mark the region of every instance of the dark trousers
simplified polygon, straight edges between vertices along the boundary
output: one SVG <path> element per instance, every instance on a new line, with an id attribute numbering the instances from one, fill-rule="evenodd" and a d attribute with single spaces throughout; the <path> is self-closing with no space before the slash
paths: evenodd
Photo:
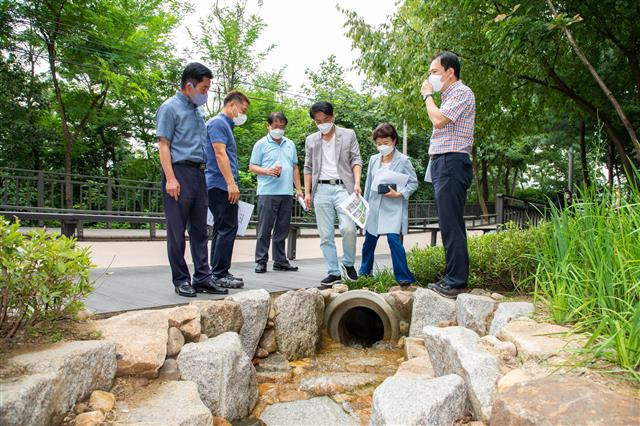
<path id="1" fill-rule="evenodd" d="M 187 228 L 190 238 L 190 247 L 194 266 L 193 283 L 200 283 L 210 279 L 211 272 L 207 259 L 207 192 L 204 171 L 194 167 L 178 164 L 173 164 L 173 171 L 180 185 L 180 194 L 177 201 L 166 193 L 166 178 L 163 173 L 161 181 L 163 196 L 167 235 L 167 251 L 174 285 L 192 281 L 184 258 L 185 248 L 185 232 Z"/>
<path id="2" fill-rule="evenodd" d="M 212 273 L 215 277 L 219 278 L 229 274 L 233 249 L 238 227 L 238 204 L 231 204 L 228 199 L 228 192 L 217 188 L 208 189 L 209 207 L 212 213 L 214 222 L 213 226 L 210 261 Z"/>
<path id="3" fill-rule="evenodd" d="M 467 244 L 466 226 L 464 220 L 464 207 L 468 190 L 473 176 L 472 164 L 469 155 L 462 153 L 450 153 L 434 156 L 431 161 L 431 172 L 435 201 L 439 219 L 439 224 L 445 251 L 446 263 L 444 281 L 452 287 L 461 287 L 466 286 L 469 270 L 469 258 Z"/>
<path id="4" fill-rule="evenodd" d="M 292 205 L 293 199 L 291 195 L 258 195 L 258 214 L 257 235 L 255 255 L 255 263 L 266 264 L 268 260 L 268 253 L 270 241 L 272 241 L 272 252 L 274 263 L 284 265 L 288 264 L 285 252 L 285 241 L 288 234 L 292 211 Z"/>
<path id="5" fill-rule="evenodd" d="M 403 282 L 412 283 L 416 281 L 409 269 L 407 262 L 406 253 L 399 234 L 391 233 L 386 235 L 388 244 L 391 252 L 394 276 L 397 282 Z M 374 263 L 374 255 L 379 236 L 375 236 L 365 231 L 365 238 L 362 250 L 362 263 L 359 272 L 360 275 L 371 275 Z"/>

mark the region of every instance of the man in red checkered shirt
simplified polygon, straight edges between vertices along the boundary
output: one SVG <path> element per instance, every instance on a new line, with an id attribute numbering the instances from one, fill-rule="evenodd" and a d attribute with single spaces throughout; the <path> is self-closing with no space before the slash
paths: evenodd
<path id="1" fill-rule="evenodd" d="M 439 225 L 445 250 L 446 264 L 444 277 L 439 282 L 428 284 L 429 288 L 446 297 L 455 298 L 467 285 L 469 265 L 466 230 L 464 219 L 464 207 L 468 189 L 473 177 L 472 165 L 470 157 L 473 143 L 475 119 L 475 96 L 471 89 L 460 81 L 460 63 L 457 56 L 449 52 L 444 52 L 437 55 L 430 65 L 428 79 L 423 82 L 421 93 L 425 102 L 428 116 L 434 127 L 430 142 L 429 153 L 430 159 L 425 180 L 433 183 L 434 195 L 439 218 Z M 440 108 L 434 101 L 434 93 L 442 91 Z"/>

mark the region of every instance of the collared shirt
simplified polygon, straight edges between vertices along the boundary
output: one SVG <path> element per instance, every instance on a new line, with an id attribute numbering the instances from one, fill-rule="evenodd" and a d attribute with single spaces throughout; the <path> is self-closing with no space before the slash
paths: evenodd
<path id="1" fill-rule="evenodd" d="M 330 140 L 326 141 L 322 138 L 322 163 L 319 178 L 320 180 L 324 180 L 339 179 L 340 177 L 337 169 L 336 154 L 336 135 L 334 131 L 334 134 Z"/>
<path id="2" fill-rule="evenodd" d="M 257 179 L 258 183 L 257 191 L 257 195 L 292 195 L 293 181 L 293 166 L 298 164 L 297 154 L 295 144 L 290 140 L 283 137 L 281 143 L 276 142 L 269 134 L 258 141 L 253 148 L 249 163 L 260 167 L 270 168 L 279 165 L 283 168 L 279 177 L 263 175 L 258 175 Z"/>
<path id="3" fill-rule="evenodd" d="M 203 113 L 184 95 L 179 90 L 174 96 L 166 100 L 158 109 L 156 115 L 156 138 L 166 138 L 170 143 L 171 163 L 186 160 L 201 163 L 205 162 L 205 148 L 207 140 L 207 133 Z"/>
<path id="4" fill-rule="evenodd" d="M 430 142 L 429 155 L 457 152 L 463 152 L 471 154 L 474 140 L 475 110 L 475 97 L 471 89 L 458 80 L 447 88 L 442 95 L 442 104 L 440 108 L 441 113 L 451 121 L 447 125 L 440 129 L 434 127 Z"/>
<path id="5" fill-rule="evenodd" d="M 228 117 L 225 114 L 221 113 L 207 121 L 207 132 L 208 142 L 206 146 L 207 166 L 205 172 L 207 187 L 208 189 L 215 188 L 221 189 L 227 192 L 227 183 L 219 168 L 213 148 L 212 144 L 217 143 L 221 143 L 225 145 L 226 153 L 229 159 L 232 174 L 237 184 L 238 180 L 238 163 L 236 145 L 233 132 L 234 125 L 233 120 Z"/>

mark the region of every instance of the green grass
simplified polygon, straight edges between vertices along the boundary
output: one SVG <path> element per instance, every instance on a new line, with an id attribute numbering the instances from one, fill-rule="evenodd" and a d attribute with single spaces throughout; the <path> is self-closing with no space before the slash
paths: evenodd
<path id="1" fill-rule="evenodd" d="M 626 195 L 609 190 L 599 193 L 592 189 L 585 190 L 580 195 L 581 201 L 564 210 L 553 209 L 551 225 L 553 229 L 551 236 L 546 239 L 532 258 L 538 266 L 534 275 L 536 301 L 544 303 L 548 308 L 554 321 L 561 324 L 573 324 L 577 330 L 592 333 L 592 337 L 587 344 L 585 353 L 593 359 L 605 359 L 618 365 L 638 378 L 637 370 L 640 366 L 640 192 L 637 187 L 632 187 Z"/>

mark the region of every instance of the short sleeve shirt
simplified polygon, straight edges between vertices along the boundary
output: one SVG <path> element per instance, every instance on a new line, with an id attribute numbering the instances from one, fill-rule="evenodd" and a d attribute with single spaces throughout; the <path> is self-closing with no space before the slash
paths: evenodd
<path id="1" fill-rule="evenodd" d="M 222 113 L 210 119 L 207 124 L 207 134 L 208 142 L 206 145 L 207 166 L 205 172 L 206 181 L 208 189 L 217 188 L 227 191 L 227 186 L 226 181 L 218 166 L 214 150 L 212 144 L 221 143 L 225 145 L 226 152 L 229 160 L 233 177 L 236 182 L 238 182 L 238 165 L 237 150 L 233 132 L 234 125 L 233 120 Z"/>
<path id="2" fill-rule="evenodd" d="M 474 140 L 475 112 L 476 114 L 475 101 L 475 96 L 471 89 L 458 80 L 446 89 L 442 95 L 442 103 L 440 109 L 441 113 L 451 121 L 440 130 L 434 127 L 430 142 L 429 151 L 430 155 L 458 152 L 462 152 L 471 154 Z"/>
<path id="3" fill-rule="evenodd" d="M 269 134 L 255 143 L 253 148 L 250 160 L 250 164 L 267 168 L 274 167 L 277 163 L 283 168 L 279 177 L 260 175 L 257 178 L 258 182 L 257 195 L 292 195 L 293 181 L 293 167 L 298 164 L 298 159 L 295 144 L 290 140 L 283 137 L 282 142 L 278 144 Z"/>
<path id="4" fill-rule="evenodd" d="M 166 138 L 170 143 L 171 163 L 187 160 L 200 163 L 205 163 L 205 148 L 207 140 L 207 133 L 203 114 L 200 108 L 196 107 L 185 95 L 178 91 L 175 95 L 164 102 L 156 112 L 156 138 Z"/>

